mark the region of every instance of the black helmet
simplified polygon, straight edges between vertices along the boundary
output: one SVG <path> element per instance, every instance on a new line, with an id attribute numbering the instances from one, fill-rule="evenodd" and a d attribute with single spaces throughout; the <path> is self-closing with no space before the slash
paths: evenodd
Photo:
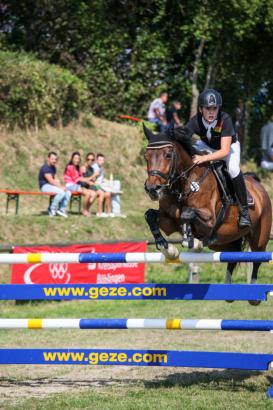
<path id="1" fill-rule="evenodd" d="M 222 105 L 222 98 L 221 94 L 217 91 L 213 89 L 205 89 L 199 96 L 198 100 L 198 104 L 199 106 L 212 107 L 221 107 Z"/>

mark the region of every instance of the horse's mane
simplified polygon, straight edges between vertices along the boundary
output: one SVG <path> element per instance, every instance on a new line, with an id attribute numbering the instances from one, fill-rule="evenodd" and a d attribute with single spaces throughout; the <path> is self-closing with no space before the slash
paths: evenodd
<path id="1" fill-rule="evenodd" d="M 190 130 L 186 127 L 180 126 L 175 128 L 173 127 L 169 128 L 167 132 L 168 132 L 169 137 L 173 140 L 179 142 L 187 153 L 192 157 L 195 153 L 192 142 L 192 136 Z"/>
<path id="2" fill-rule="evenodd" d="M 191 134 L 190 130 L 186 127 L 181 126 L 176 128 L 170 127 L 164 132 L 157 133 L 155 134 L 148 129 L 144 123 L 143 127 L 145 136 L 148 140 L 148 147 L 151 148 L 159 147 L 167 143 L 179 142 L 182 146 L 188 155 L 193 156 L 195 152 L 192 143 Z"/>

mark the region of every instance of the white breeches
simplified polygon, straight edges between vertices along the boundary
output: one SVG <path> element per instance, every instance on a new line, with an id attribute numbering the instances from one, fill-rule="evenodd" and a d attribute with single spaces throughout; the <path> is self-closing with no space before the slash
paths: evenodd
<path id="1" fill-rule="evenodd" d="M 227 169 L 232 179 L 236 178 L 239 175 L 240 171 L 240 143 L 241 142 L 237 141 L 236 142 L 231 144 L 231 147 L 230 152 L 224 160 L 227 166 Z M 193 146 L 200 150 L 205 150 L 211 152 L 215 152 L 216 150 L 210 147 L 204 142 L 200 140 L 199 140 L 195 142 Z"/>

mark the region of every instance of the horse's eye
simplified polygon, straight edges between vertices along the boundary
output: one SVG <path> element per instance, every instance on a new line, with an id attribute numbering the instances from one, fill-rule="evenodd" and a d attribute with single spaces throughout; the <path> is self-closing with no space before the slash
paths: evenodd
<path id="1" fill-rule="evenodd" d="M 165 154 L 165 158 L 167 159 L 171 159 L 172 157 L 172 152 L 168 152 Z"/>

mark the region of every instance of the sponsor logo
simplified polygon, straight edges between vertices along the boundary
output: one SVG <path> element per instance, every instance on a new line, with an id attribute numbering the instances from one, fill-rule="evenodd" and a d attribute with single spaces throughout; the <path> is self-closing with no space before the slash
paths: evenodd
<path id="1" fill-rule="evenodd" d="M 49 264 L 49 271 L 51 278 L 55 281 L 59 281 L 66 284 L 70 282 L 71 276 L 71 275 L 68 271 L 68 264 L 66 263 L 52 263 L 54 264 Z M 31 277 L 32 273 L 39 268 L 39 267 L 44 264 L 40 263 L 39 264 L 35 264 L 30 266 L 24 273 L 24 283 L 27 284 L 34 284 L 35 282 Z"/>
<path id="2" fill-rule="evenodd" d="M 52 263 L 54 264 L 49 264 L 49 271 L 51 275 L 51 277 L 55 280 L 61 280 L 65 279 L 65 283 L 67 283 L 69 282 L 71 277 L 70 273 L 68 273 L 68 264 L 66 263 Z"/>

